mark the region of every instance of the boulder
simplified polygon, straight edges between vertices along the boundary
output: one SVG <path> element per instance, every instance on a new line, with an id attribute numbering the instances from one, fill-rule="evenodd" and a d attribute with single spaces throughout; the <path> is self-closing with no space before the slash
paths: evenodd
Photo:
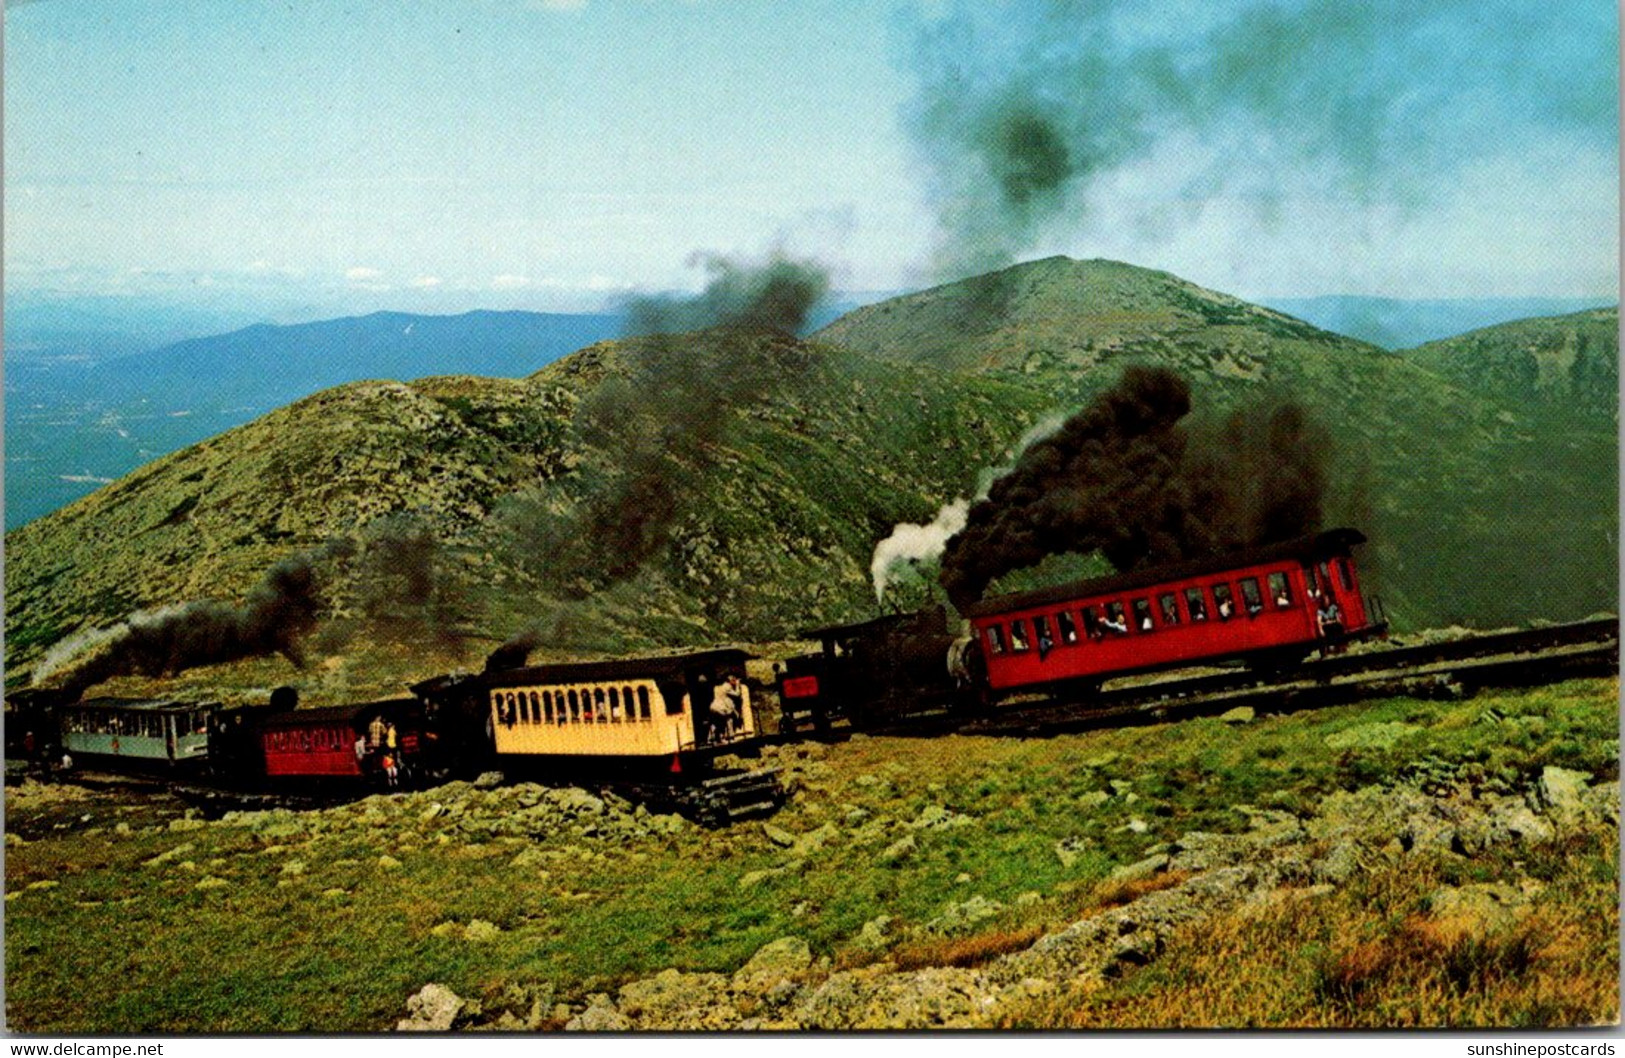
<path id="1" fill-rule="evenodd" d="M 917 849 L 917 843 L 915 837 L 911 834 L 892 843 L 877 856 L 877 863 L 884 865 L 894 865 L 911 854 Z"/>
<path id="2" fill-rule="evenodd" d="M 960 902 L 952 903 L 944 907 L 939 915 L 925 923 L 923 929 L 930 934 L 950 936 L 971 932 L 977 925 L 1000 914 L 1005 909 L 1003 904 L 978 894 Z"/>
<path id="3" fill-rule="evenodd" d="M 1536 795 L 1542 808 L 1555 819 L 1565 822 L 1582 818 L 1588 813 L 1584 795 L 1592 774 L 1546 765 L 1536 786 Z"/>
<path id="4" fill-rule="evenodd" d="M 1584 801 L 1588 809 L 1597 817 L 1617 827 L 1619 822 L 1619 785 L 1617 780 L 1593 786 L 1587 789 L 1584 796 Z"/>
<path id="5" fill-rule="evenodd" d="M 919 830 L 935 830 L 956 828 L 974 825 L 976 820 L 969 816 L 954 812 L 939 804 L 931 804 L 924 807 L 916 818 L 908 824 L 911 828 Z"/>
<path id="6" fill-rule="evenodd" d="M 770 822 L 763 822 L 761 826 L 762 832 L 770 842 L 783 848 L 790 848 L 796 845 L 796 836 Z"/>
<path id="7" fill-rule="evenodd" d="M 889 946 L 889 938 L 890 928 L 894 920 L 892 916 L 882 915 L 863 924 L 854 941 L 857 947 L 873 951 L 881 950 Z"/>
<path id="8" fill-rule="evenodd" d="M 622 987 L 618 995 L 618 1006 L 621 1013 L 636 1022 L 640 1028 L 682 1031 L 692 1031 L 729 1027 L 724 1023 L 733 1010 L 727 1004 L 728 978 L 716 973 L 685 973 L 669 967 L 653 977 L 634 981 Z"/>
<path id="9" fill-rule="evenodd" d="M 495 789 L 503 784 L 505 776 L 501 771 L 487 771 L 479 775 L 472 783 L 473 788 L 481 790 Z"/>
<path id="10" fill-rule="evenodd" d="M 1158 853 L 1133 863 L 1122 866 L 1111 872 L 1110 879 L 1119 882 L 1136 881 L 1151 877 L 1166 870 L 1170 863 L 1170 856 L 1165 853 Z"/>
<path id="11" fill-rule="evenodd" d="M 624 1032 L 633 1029 L 632 1022 L 618 1010 L 608 995 L 596 994 L 591 997 L 588 1007 L 580 1014 L 570 1019 L 565 1026 L 565 1031 L 610 1032 Z"/>
<path id="12" fill-rule="evenodd" d="M 443 985 L 432 983 L 424 986 L 418 993 L 407 1000 L 407 1017 L 397 1022 L 396 1032 L 447 1032 L 467 1021 L 477 1009 L 477 1004 L 472 1006 Z"/>
<path id="13" fill-rule="evenodd" d="M 479 943 L 495 940 L 505 932 L 501 928 L 488 921 L 476 918 L 470 921 L 463 931 L 463 940 Z"/>
<path id="14" fill-rule="evenodd" d="M 732 984 L 735 991 L 760 994 L 778 982 L 806 971 L 812 965 L 812 953 L 805 939 L 793 935 L 778 939 L 760 948 L 745 965 L 733 975 Z"/>
<path id="15" fill-rule="evenodd" d="M 1238 706 L 1221 714 L 1218 719 L 1225 724 L 1238 725 L 1252 722 L 1256 716 L 1255 710 L 1248 706 Z"/>
<path id="16" fill-rule="evenodd" d="M 1092 850 L 1093 846 L 1089 839 L 1081 837 L 1071 837 L 1056 842 L 1053 847 L 1058 858 L 1064 868 L 1071 868 L 1083 854 Z"/>
<path id="17" fill-rule="evenodd" d="M 1433 917 L 1454 932 L 1476 935 L 1513 924 L 1532 910 L 1532 895 L 1542 887 L 1540 883 L 1528 880 L 1521 887 L 1505 882 L 1478 883 L 1461 886 L 1446 886 L 1432 892 L 1428 898 L 1428 908 Z"/>

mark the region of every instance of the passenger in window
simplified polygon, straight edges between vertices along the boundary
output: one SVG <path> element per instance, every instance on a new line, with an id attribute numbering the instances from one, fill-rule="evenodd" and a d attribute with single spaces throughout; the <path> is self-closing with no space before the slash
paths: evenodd
<path id="1" fill-rule="evenodd" d="M 1037 643 L 1040 660 L 1044 659 L 1050 651 L 1054 649 L 1054 644 L 1047 621 L 1041 617 L 1035 619 L 1037 634 Z"/>
<path id="2" fill-rule="evenodd" d="M 1062 642 L 1068 645 L 1076 644 L 1078 640 L 1078 633 L 1070 613 L 1064 611 L 1057 614 L 1057 621 L 1060 631 Z"/>
<path id="3" fill-rule="evenodd" d="M 1192 622 L 1203 622 L 1208 618 L 1202 590 L 1198 588 L 1187 589 L 1186 595 L 1187 607 Z"/>
<path id="4" fill-rule="evenodd" d="M 1011 639 L 1012 651 L 1023 652 L 1030 648 L 1024 622 L 1019 620 L 1011 623 Z"/>
<path id="5" fill-rule="evenodd" d="M 1214 593 L 1217 604 L 1217 612 L 1221 621 L 1228 621 L 1234 614 L 1234 606 L 1229 587 L 1225 585 L 1215 586 Z"/>
<path id="6" fill-rule="evenodd" d="M 1128 630 L 1126 622 L 1124 609 L 1120 603 L 1112 603 L 1107 606 L 1105 618 L 1102 622 L 1102 627 L 1107 630 L 1119 635 L 1125 635 Z"/>

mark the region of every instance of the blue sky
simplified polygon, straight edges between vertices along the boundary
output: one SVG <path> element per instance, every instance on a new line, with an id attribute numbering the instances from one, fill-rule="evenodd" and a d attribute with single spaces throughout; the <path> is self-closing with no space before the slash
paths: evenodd
<path id="1" fill-rule="evenodd" d="M 1617 12 L 1610 3 L 1571 2 L 1549 17 L 1496 1 L 1423 5 L 1287 0 L 1277 4 L 899 3 L 858 0 L 448 0 L 441 2 L 34 0 L 5 7 L 5 222 L 7 290 L 144 295 L 257 304 L 456 311 L 470 307 L 589 308 L 622 291 L 698 285 L 697 251 L 759 258 L 779 247 L 829 263 L 839 289 L 899 289 L 1048 253 L 1129 260 L 1249 297 L 1358 293 L 1406 297 L 1611 296 L 1618 286 Z M 987 132 L 1016 110 L 1053 133 L 1054 179 L 1000 169 Z"/>

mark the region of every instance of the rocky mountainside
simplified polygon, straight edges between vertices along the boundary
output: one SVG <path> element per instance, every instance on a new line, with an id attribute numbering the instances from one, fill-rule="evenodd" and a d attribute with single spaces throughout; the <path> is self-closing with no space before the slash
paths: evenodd
<path id="1" fill-rule="evenodd" d="M 1405 357 L 1470 391 L 1532 413 L 1546 413 L 1556 420 L 1575 421 L 1602 428 L 1618 428 L 1619 314 L 1617 306 L 1545 318 L 1527 319 L 1480 329 L 1459 336 L 1422 345 L 1405 353 Z"/>

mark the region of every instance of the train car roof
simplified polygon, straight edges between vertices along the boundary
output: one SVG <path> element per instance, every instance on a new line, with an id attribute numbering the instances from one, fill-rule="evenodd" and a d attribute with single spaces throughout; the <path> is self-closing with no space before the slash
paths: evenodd
<path id="1" fill-rule="evenodd" d="M 354 720 L 359 717 L 388 707 L 394 711 L 415 707 L 419 704 L 415 698 L 401 698 L 364 703 L 305 709 L 297 709 L 269 714 L 263 717 L 260 722 L 261 728 L 277 728 L 294 727 Z"/>
<path id="2" fill-rule="evenodd" d="M 1351 528 L 1339 528 L 1274 544 L 1199 560 L 1159 566 L 985 599 L 962 609 L 963 617 L 974 618 L 1014 612 L 1086 597 L 1132 591 L 1174 581 L 1249 567 L 1290 558 L 1308 558 L 1339 554 L 1367 540 L 1363 533 Z"/>
<path id="3" fill-rule="evenodd" d="M 737 665 L 757 656 L 741 649 L 726 648 L 672 655 L 590 662 L 548 664 L 504 670 L 477 677 L 486 687 L 516 686 L 542 682 L 589 682 L 634 679 L 657 679 L 681 676 L 689 668 L 706 665 Z"/>
<path id="4" fill-rule="evenodd" d="M 185 702 L 172 700 L 141 699 L 113 697 L 90 698 L 64 704 L 64 708 L 86 708 L 110 711 L 174 712 L 189 712 L 199 709 L 219 706 L 220 702 Z"/>

